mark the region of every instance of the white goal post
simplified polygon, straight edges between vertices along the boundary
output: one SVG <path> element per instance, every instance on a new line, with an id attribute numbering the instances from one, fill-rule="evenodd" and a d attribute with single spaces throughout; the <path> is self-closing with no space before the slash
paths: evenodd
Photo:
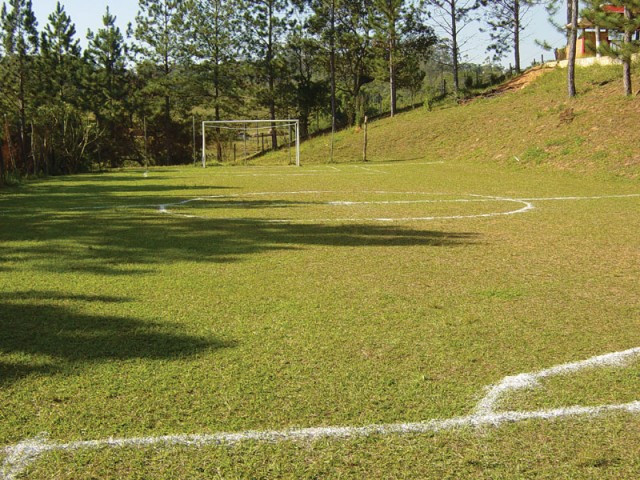
<path id="1" fill-rule="evenodd" d="M 283 137 L 282 145 L 295 146 L 295 158 L 290 161 L 300 167 L 300 127 L 298 119 L 279 119 L 277 120 L 236 120 L 202 121 L 202 167 L 206 167 L 208 151 L 212 142 L 215 146 L 218 160 L 225 155 L 236 160 L 239 155 L 245 162 L 258 155 L 272 149 L 269 143 L 273 137 L 278 138 Z"/>

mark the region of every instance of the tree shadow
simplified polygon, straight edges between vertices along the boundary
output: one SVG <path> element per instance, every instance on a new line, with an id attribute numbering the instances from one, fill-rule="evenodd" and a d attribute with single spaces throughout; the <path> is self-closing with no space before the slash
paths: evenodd
<path id="1" fill-rule="evenodd" d="M 92 174 L 57 178 L 55 183 L 44 180 L 31 183 L 16 188 L 0 199 L 6 201 L 5 208 L 0 203 L 0 215 L 15 213 L 23 214 L 40 213 L 44 214 L 65 209 L 103 207 L 108 205 L 126 207 L 132 204 L 140 204 L 157 205 L 177 199 L 184 199 L 185 193 L 192 196 L 210 195 L 212 191 L 220 192 L 236 188 L 216 185 L 184 185 L 175 183 L 179 180 L 164 175 L 161 182 L 150 179 L 144 179 L 140 176 L 105 176 Z M 18 206 L 10 207 L 11 196 L 19 196 L 20 202 Z M 174 184 L 166 184 L 173 180 Z"/>
<path id="2" fill-rule="evenodd" d="M 308 246 L 361 247 L 397 247 L 420 246 L 444 248 L 462 246 L 476 243 L 479 237 L 476 233 L 427 230 L 406 227 L 394 224 L 371 224 L 363 223 L 317 224 L 273 223 L 257 218 L 219 219 L 193 218 L 137 212 L 85 212 L 72 215 L 51 216 L 40 215 L 4 217 L 5 232 L 0 231 L 0 241 L 7 240 L 7 245 L 0 254 L 0 263 L 6 263 L 11 258 L 26 258 L 37 262 L 38 267 L 46 271 L 64 271 L 87 272 L 103 275 L 142 275 L 154 270 L 154 265 L 182 261 L 223 263 L 240 261 L 247 256 L 275 250 L 298 250 Z M 259 202 L 251 208 L 271 208 L 269 203 Z M 10 242 L 18 242 L 12 247 Z"/>
<path id="3" fill-rule="evenodd" d="M 62 304 L 70 301 L 79 302 L 125 303 L 131 301 L 126 298 L 84 295 L 62 295 L 52 292 L 30 292 L 0 293 L 0 353 L 5 357 L 0 362 L 0 384 L 8 383 L 34 373 L 51 374 L 106 361 L 119 361 L 142 358 L 147 359 L 169 359 L 189 357 L 205 350 L 233 347 L 235 342 L 226 342 L 211 338 L 199 337 L 185 334 L 176 327 L 165 323 L 144 321 L 133 318 L 104 315 L 87 315 Z"/>

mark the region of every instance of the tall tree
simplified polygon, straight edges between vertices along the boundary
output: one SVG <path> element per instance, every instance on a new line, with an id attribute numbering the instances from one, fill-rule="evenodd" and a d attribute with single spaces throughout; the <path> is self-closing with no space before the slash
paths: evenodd
<path id="1" fill-rule="evenodd" d="M 116 24 L 116 18 L 107 7 L 102 19 L 103 26 L 95 32 L 89 31 L 87 35 L 88 45 L 84 55 L 91 68 L 89 84 L 92 91 L 89 108 L 94 114 L 100 127 L 106 132 L 102 137 L 97 149 L 97 153 L 100 163 L 107 162 L 113 167 L 119 166 L 127 151 L 134 151 L 129 132 L 130 122 L 127 113 L 130 109 L 128 102 L 129 88 L 127 65 L 128 46 L 120 29 Z"/>
<path id="2" fill-rule="evenodd" d="M 576 96 L 575 71 L 577 42 L 578 20 L 578 16 L 579 0 L 567 0 L 567 18 L 568 22 L 567 27 L 567 59 L 568 63 L 567 68 L 567 82 L 568 96 L 571 98 Z"/>
<path id="3" fill-rule="evenodd" d="M 373 73 L 374 64 L 373 59 L 373 39 L 374 35 L 371 18 L 373 11 L 372 0 L 341 0 L 336 11 L 336 89 L 341 98 L 340 108 L 346 120 L 346 125 L 353 125 L 357 117 L 358 106 L 361 102 L 361 88 L 374 80 Z"/>
<path id="4" fill-rule="evenodd" d="M 555 27 L 557 31 L 566 35 L 567 41 L 566 55 L 567 63 L 567 88 L 569 97 L 573 97 L 576 95 L 575 80 L 575 68 L 578 20 L 579 0 L 545 0 L 544 3 L 549 16 L 549 22 Z M 556 16 L 562 8 L 566 8 L 566 22 L 561 22 L 556 21 Z M 539 42 L 543 48 L 550 49 L 551 47 L 545 42 Z"/>
<path id="5" fill-rule="evenodd" d="M 606 28 L 610 31 L 616 31 L 622 34 L 621 38 L 610 36 L 610 44 L 601 45 L 602 53 L 621 59 L 623 66 L 623 89 L 626 96 L 632 95 L 632 86 L 631 67 L 633 56 L 640 51 L 640 41 L 634 39 L 632 35 L 640 29 L 640 0 L 612 0 L 609 4 L 604 4 L 591 0 L 589 7 L 584 11 L 584 15 L 600 27 Z"/>
<path id="6" fill-rule="evenodd" d="M 322 49 L 325 45 L 328 46 L 329 72 L 329 80 L 330 88 L 329 92 L 331 116 L 331 131 L 329 161 L 333 162 L 334 136 L 336 131 L 337 123 L 336 72 L 336 38 L 337 34 L 336 25 L 337 18 L 336 13 L 340 0 L 303 0 L 302 4 L 306 3 L 310 6 L 312 13 L 307 22 L 307 28 L 319 37 L 317 44 L 318 48 Z"/>
<path id="7" fill-rule="evenodd" d="M 397 52 L 400 40 L 400 30 L 402 20 L 406 13 L 405 10 L 407 6 L 405 0 L 374 0 L 374 4 L 375 14 L 373 18 L 378 40 L 384 47 L 383 51 L 387 61 L 390 97 L 390 116 L 392 117 L 396 114 L 397 100 L 397 86 L 396 81 L 397 71 Z"/>
<path id="8" fill-rule="evenodd" d="M 183 40 L 182 35 L 185 31 L 184 6 L 184 0 L 139 0 L 139 11 L 136 17 L 137 26 L 135 30 L 135 36 L 139 43 L 138 50 L 142 57 L 150 63 L 149 67 L 156 72 L 151 74 L 149 91 L 158 95 L 163 99 L 161 128 L 163 132 L 164 155 L 167 165 L 174 160 L 171 147 L 172 141 L 172 102 L 175 92 L 174 73 L 184 58 Z"/>
<path id="9" fill-rule="evenodd" d="M 326 103 L 329 89 L 328 82 L 323 78 L 322 63 L 323 56 L 319 54 L 318 44 L 314 39 L 307 35 L 299 25 L 290 37 L 287 43 L 285 55 L 287 60 L 289 75 L 289 81 L 285 88 L 291 93 L 293 106 L 296 110 L 296 115 L 300 122 L 300 134 L 302 138 L 307 138 L 309 134 L 309 125 L 312 112 L 321 109 Z"/>
<path id="10" fill-rule="evenodd" d="M 81 93 L 81 83 L 84 67 L 80 54 L 79 40 L 75 38 L 75 26 L 61 4 L 57 2 L 56 7 L 50 15 L 41 37 L 41 46 L 40 105 L 38 109 L 38 122 L 42 131 L 39 135 L 42 144 L 48 146 L 42 156 L 46 161 L 47 170 L 56 173 L 70 173 L 85 168 L 87 161 L 86 151 L 94 136 L 95 127 L 90 125 L 84 113 L 86 98 Z"/>
<path id="11" fill-rule="evenodd" d="M 201 98 L 208 99 L 201 107 L 208 109 L 212 107 L 214 119 L 220 121 L 223 115 L 237 117 L 240 104 L 238 92 L 243 84 L 239 63 L 236 59 L 240 56 L 240 43 L 241 17 L 236 3 L 229 0 L 188 0 L 186 4 L 189 18 L 188 29 L 188 46 L 190 56 L 196 60 L 193 85 Z M 219 128 L 217 128 L 217 159 L 221 162 L 223 154 Z"/>
<path id="12" fill-rule="evenodd" d="M 27 169 L 30 145 L 28 129 L 28 114 L 32 114 L 34 82 L 38 75 L 34 67 L 35 57 L 38 52 L 39 42 L 36 19 L 33 12 L 31 0 L 9 0 L 9 11 L 4 2 L 0 16 L 2 43 L 4 56 L 2 64 L 2 88 L 7 105 L 9 113 L 17 117 L 18 129 L 19 155 L 22 169 Z"/>
<path id="13" fill-rule="evenodd" d="M 57 2 L 54 12 L 49 15 L 47 24 L 41 36 L 41 55 L 45 74 L 46 91 L 48 95 L 52 95 L 57 102 L 72 102 L 77 100 L 79 81 L 80 67 L 79 63 L 81 50 L 79 44 L 79 40 L 75 38 L 76 33 L 75 26 L 61 4 Z"/>
<path id="14" fill-rule="evenodd" d="M 282 65 L 281 48 L 292 25 L 290 19 L 292 6 L 288 0 L 246 0 L 244 15 L 244 43 L 245 53 L 253 62 L 255 69 L 256 77 L 266 85 L 258 93 L 260 103 L 269 110 L 269 119 L 276 120 L 276 84 L 280 78 L 279 72 Z M 278 141 L 275 123 L 271 123 L 272 148 L 277 148 Z"/>
<path id="15" fill-rule="evenodd" d="M 437 26 L 445 33 L 450 43 L 452 62 L 452 68 L 454 87 L 456 94 L 459 90 L 459 69 L 460 51 L 462 43 L 460 35 L 463 30 L 475 20 L 472 14 L 480 5 L 479 0 L 425 0 L 425 4 L 433 9 L 432 17 Z"/>
<path id="16" fill-rule="evenodd" d="M 228 115 L 238 110 L 238 86 L 241 81 L 237 60 L 240 52 L 240 42 L 239 33 L 241 22 L 237 3 L 230 0 L 189 0 L 187 4 L 189 20 L 188 25 L 188 40 L 190 49 L 189 53 L 193 58 L 197 59 L 199 68 L 198 83 L 203 87 L 206 99 L 211 97 L 215 120 L 221 120 L 223 112 Z"/>
<path id="17" fill-rule="evenodd" d="M 501 60 L 509 51 L 513 52 L 514 64 L 515 69 L 518 74 L 521 70 L 520 46 L 521 34 L 526 27 L 526 21 L 527 15 L 533 6 L 541 3 L 541 1 L 535 0 L 483 0 L 482 3 L 486 8 L 485 13 L 485 20 L 490 28 L 489 33 L 492 43 L 486 48 L 490 51 L 494 51 L 494 60 Z"/>
<path id="18" fill-rule="evenodd" d="M 401 78 L 407 86 L 412 85 L 415 89 L 415 83 L 422 80 L 424 73 L 420 67 L 420 61 L 428 56 L 431 48 L 437 40 L 432 29 L 425 24 L 424 20 L 417 9 L 413 8 L 403 0 L 374 0 L 375 13 L 373 21 L 376 30 L 377 44 L 382 47 L 384 57 L 387 65 L 385 77 L 389 79 L 390 103 L 390 116 L 394 116 L 397 109 L 397 91 Z"/>

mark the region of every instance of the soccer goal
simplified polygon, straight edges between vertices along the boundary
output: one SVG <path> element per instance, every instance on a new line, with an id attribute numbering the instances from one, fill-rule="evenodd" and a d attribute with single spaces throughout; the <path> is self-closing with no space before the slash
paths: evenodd
<path id="1" fill-rule="evenodd" d="M 287 151 L 289 156 L 289 163 L 300 167 L 300 138 L 299 119 L 287 119 L 285 120 L 236 120 L 202 121 L 202 166 L 206 167 L 208 161 L 245 164 L 269 151 L 282 150 Z"/>

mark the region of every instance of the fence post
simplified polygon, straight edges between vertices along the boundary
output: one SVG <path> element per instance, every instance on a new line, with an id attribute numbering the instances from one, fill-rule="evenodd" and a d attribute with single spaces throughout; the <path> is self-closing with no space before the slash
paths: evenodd
<path id="1" fill-rule="evenodd" d="M 368 118 L 365 114 L 363 128 L 364 133 L 363 150 L 363 162 L 367 162 L 367 155 L 368 133 Z"/>

